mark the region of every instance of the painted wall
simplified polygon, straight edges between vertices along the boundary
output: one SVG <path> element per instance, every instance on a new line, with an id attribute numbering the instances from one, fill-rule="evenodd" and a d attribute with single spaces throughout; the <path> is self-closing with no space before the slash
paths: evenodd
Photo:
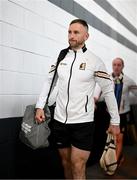
<path id="1" fill-rule="evenodd" d="M 132 29 L 129 29 L 110 14 L 99 4 L 99 1 L 84 0 L 66 1 L 60 0 L 56 1 L 54 0 L 50 1 L 46 0 L 0 0 L 0 118 L 17 117 L 23 116 L 25 106 L 29 104 L 35 103 L 38 96 L 41 90 L 43 83 L 46 78 L 51 62 L 55 60 L 60 50 L 68 46 L 67 39 L 67 28 L 70 21 L 78 17 L 88 20 L 90 27 L 89 34 L 90 32 L 90 37 L 87 43 L 87 47 L 102 59 L 105 63 L 109 72 L 111 72 L 111 63 L 112 59 L 118 56 L 123 58 L 125 61 L 125 73 L 135 80 L 137 83 L 137 50 L 136 46 L 137 42 L 137 34 L 133 33 Z M 133 3 L 130 3 L 126 0 L 121 4 L 121 0 L 109 0 L 108 2 L 129 22 L 131 26 L 137 27 L 135 16 L 136 9 Z M 118 33 L 125 38 L 118 42 L 116 39 L 120 36 L 114 37 Z M 112 28 L 111 32 L 107 36 L 107 30 L 105 24 Z M 90 16 L 84 16 L 91 13 L 94 21 L 92 26 Z M 103 25 L 97 23 L 99 18 L 103 24 Z M 97 29 L 96 25 L 100 25 Z M 129 43 L 129 47 L 125 45 Z"/>

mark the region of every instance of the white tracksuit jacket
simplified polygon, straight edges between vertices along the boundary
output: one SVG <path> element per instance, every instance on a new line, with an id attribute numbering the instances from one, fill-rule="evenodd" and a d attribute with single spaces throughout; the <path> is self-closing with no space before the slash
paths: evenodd
<path id="1" fill-rule="evenodd" d="M 122 77 L 123 79 L 123 86 L 121 100 L 120 104 L 119 113 L 120 114 L 126 113 L 130 111 L 130 107 L 129 94 L 130 92 L 134 94 L 136 97 L 137 95 L 137 86 L 135 82 L 130 78 L 126 75 L 124 73 Z M 111 73 L 111 75 L 114 80 L 114 77 L 112 75 Z"/>
<path id="2" fill-rule="evenodd" d="M 55 89 L 56 93 L 53 92 L 54 96 L 56 96 L 56 105 L 55 109 L 54 118 L 59 121 L 65 123 L 75 123 L 90 122 L 94 120 L 94 101 L 93 94 L 96 82 L 99 84 L 103 92 L 108 108 L 109 112 L 111 116 L 111 123 L 114 125 L 118 125 L 120 121 L 117 106 L 116 100 L 114 94 L 113 85 L 112 81 L 107 73 L 104 63 L 95 55 L 88 50 L 84 47 L 84 48 L 80 49 L 75 52 L 73 50 L 69 50 L 66 56 L 59 64 L 57 72 L 58 78 Z M 48 79 L 45 83 L 36 105 L 36 108 L 43 108 L 45 104 L 47 97 L 53 74 L 55 67 L 56 66 L 52 65 L 50 70 Z M 52 92 L 51 95 L 52 98 Z"/>
<path id="3" fill-rule="evenodd" d="M 121 99 L 119 111 L 119 114 L 123 114 L 129 112 L 130 110 L 130 101 L 129 97 L 130 99 L 129 95 L 130 91 L 134 96 L 137 96 L 137 85 L 132 79 L 127 76 L 128 75 L 123 74 L 121 78 L 121 79 L 123 78 L 122 82 L 123 80 L 123 84 L 122 93 Z M 104 101 L 103 93 L 100 97 L 101 91 L 101 89 L 99 85 L 97 83 L 95 89 L 94 94 L 94 98 L 95 96 L 98 100 L 99 97 L 99 101 Z M 112 74 L 110 74 L 111 78 L 113 81 L 113 86 L 115 89 L 115 83 L 114 81 L 115 79 Z"/>

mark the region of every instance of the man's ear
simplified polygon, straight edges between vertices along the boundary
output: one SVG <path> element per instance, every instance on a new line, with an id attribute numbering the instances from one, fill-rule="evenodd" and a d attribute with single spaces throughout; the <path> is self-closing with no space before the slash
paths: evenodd
<path id="1" fill-rule="evenodd" d="M 89 37 L 89 33 L 87 31 L 85 38 L 85 42 Z"/>

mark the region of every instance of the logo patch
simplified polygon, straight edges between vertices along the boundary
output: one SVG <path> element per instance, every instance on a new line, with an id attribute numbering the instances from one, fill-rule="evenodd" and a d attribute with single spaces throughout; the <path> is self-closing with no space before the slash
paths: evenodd
<path id="1" fill-rule="evenodd" d="M 21 126 L 22 132 L 23 130 L 26 135 L 28 133 L 31 132 L 31 130 L 32 126 L 28 125 L 27 123 L 23 122 Z"/>
<path id="2" fill-rule="evenodd" d="M 81 63 L 79 67 L 80 70 L 85 70 L 86 67 L 86 63 Z"/>
<path id="3" fill-rule="evenodd" d="M 62 63 L 61 61 L 60 65 L 68 65 L 66 63 Z"/>

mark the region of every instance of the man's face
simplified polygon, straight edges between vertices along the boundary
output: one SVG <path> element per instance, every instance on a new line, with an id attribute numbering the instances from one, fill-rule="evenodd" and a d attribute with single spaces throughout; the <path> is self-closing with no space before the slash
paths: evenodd
<path id="1" fill-rule="evenodd" d="M 123 69 L 123 64 L 121 60 L 117 58 L 118 59 L 114 59 L 112 63 L 113 72 L 115 76 L 119 76 Z"/>
<path id="2" fill-rule="evenodd" d="M 68 38 L 69 44 L 72 49 L 78 49 L 82 48 L 85 42 L 88 38 L 89 34 L 88 36 L 87 28 L 83 26 L 84 25 L 77 23 L 73 23 L 75 24 L 71 24 L 69 27 L 68 34 Z"/>

